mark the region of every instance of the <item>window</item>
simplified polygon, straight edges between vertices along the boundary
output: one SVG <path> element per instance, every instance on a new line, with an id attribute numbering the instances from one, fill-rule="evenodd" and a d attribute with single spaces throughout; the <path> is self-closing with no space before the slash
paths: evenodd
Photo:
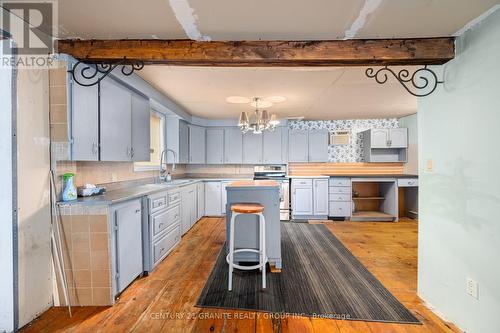
<path id="1" fill-rule="evenodd" d="M 137 171 L 154 170 L 158 170 L 160 165 L 160 156 L 165 147 L 165 116 L 161 113 L 152 110 L 150 118 L 150 162 L 138 162 L 134 163 L 134 170 Z"/>

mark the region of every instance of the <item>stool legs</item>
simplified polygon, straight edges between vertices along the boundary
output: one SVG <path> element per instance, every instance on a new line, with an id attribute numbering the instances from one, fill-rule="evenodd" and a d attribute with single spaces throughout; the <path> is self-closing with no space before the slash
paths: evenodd
<path id="1" fill-rule="evenodd" d="M 234 259 L 234 234 L 235 220 L 239 213 L 237 213 L 233 212 L 231 217 L 230 226 L 230 234 L 229 255 L 229 275 L 228 290 L 231 291 L 232 289 L 232 283 Z"/>
<path id="2" fill-rule="evenodd" d="M 260 254 L 260 258 L 259 263 L 262 267 L 261 266 L 262 276 L 262 286 L 265 290 L 266 286 L 266 236 L 265 238 L 266 232 L 265 219 L 263 214 L 259 212 L 259 226 L 260 242 L 259 246 Z"/>
<path id="3" fill-rule="evenodd" d="M 265 234 L 266 230 L 264 214 L 260 213 L 252 213 L 258 216 L 259 220 L 259 249 L 243 249 L 235 250 L 234 239 L 235 231 L 235 227 L 236 217 L 243 214 L 242 213 L 232 212 L 230 223 L 229 239 L 229 253 L 226 259 L 229 265 L 228 290 L 232 292 L 232 287 L 233 273 L 234 267 L 244 270 L 254 269 L 258 268 L 262 273 L 262 288 L 266 289 L 266 265 L 267 261 L 266 248 L 266 239 Z M 245 252 L 248 251 L 258 253 L 259 257 L 259 265 L 245 267 L 234 263 L 234 253 L 239 252 Z"/>

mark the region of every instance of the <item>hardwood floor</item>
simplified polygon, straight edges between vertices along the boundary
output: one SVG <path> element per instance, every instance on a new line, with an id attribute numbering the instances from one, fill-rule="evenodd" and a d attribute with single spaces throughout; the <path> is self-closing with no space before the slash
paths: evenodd
<path id="1" fill-rule="evenodd" d="M 21 332 L 224 332 L 294 332 L 379 333 L 460 332 L 456 327 L 444 322 L 424 306 L 416 294 L 417 272 L 417 222 L 410 220 L 403 220 L 397 223 L 341 222 L 324 223 L 352 252 L 402 303 L 416 315 L 423 325 L 416 325 L 308 318 L 304 317 L 272 318 L 268 313 L 261 313 L 198 308 L 193 306 L 206 281 L 225 238 L 224 221 L 220 218 L 205 218 L 193 227 L 183 238 L 180 245 L 147 277 L 138 279 L 123 293 L 114 307 L 85 307 L 73 308 L 74 314 L 70 319 L 65 308 L 51 308 L 39 318 L 23 328 Z"/>

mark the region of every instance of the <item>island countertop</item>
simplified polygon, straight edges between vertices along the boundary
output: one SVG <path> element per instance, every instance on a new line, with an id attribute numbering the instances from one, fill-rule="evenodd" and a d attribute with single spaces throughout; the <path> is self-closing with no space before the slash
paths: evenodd
<path id="1" fill-rule="evenodd" d="M 228 184 L 226 188 L 257 188 L 274 187 L 278 188 L 280 186 L 279 183 L 273 180 L 244 180 L 240 181 L 235 181 Z"/>

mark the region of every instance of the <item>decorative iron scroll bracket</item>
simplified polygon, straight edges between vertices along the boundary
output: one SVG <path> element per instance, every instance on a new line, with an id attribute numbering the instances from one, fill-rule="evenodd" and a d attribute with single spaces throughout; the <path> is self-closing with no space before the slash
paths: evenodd
<path id="1" fill-rule="evenodd" d="M 373 68 L 367 68 L 365 72 L 367 77 L 375 79 L 377 83 L 382 84 L 386 83 L 388 80 L 388 73 L 395 77 L 400 84 L 405 88 L 407 92 L 417 97 L 424 97 L 433 93 L 437 87 L 438 84 L 444 83 L 444 81 L 439 81 L 435 72 L 430 69 L 425 65 L 424 67 L 416 70 L 411 74 L 408 69 L 402 69 L 397 73 L 387 66 L 385 66 L 377 70 Z"/>
<path id="2" fill-rule="evenodd" d="M 144 66 L 144 62 L 140 61 L 130 61 L 125 58 L 121 61 L 116 63 L 95 63 L 89 64 L 82 61 L 76 62 L 68 72 L 71 73 L 73 80 L 79 85 L 88 87 L 98 84 L 116 68 L 121 67 L 122 75 L 129 76 L 137 70 L 141 70 Z"/>

